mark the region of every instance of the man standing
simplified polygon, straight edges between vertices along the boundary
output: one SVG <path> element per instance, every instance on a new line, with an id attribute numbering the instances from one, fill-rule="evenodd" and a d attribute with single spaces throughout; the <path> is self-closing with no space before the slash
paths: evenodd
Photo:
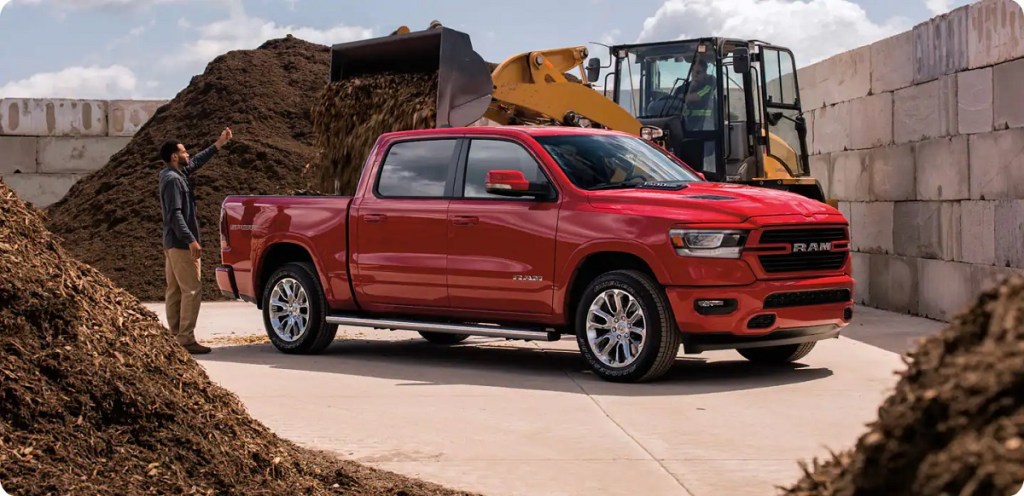
<path id="1" fill-rule="evenodd" d="M 195 339 L 194 332 L 201 304 L 201 247 L 196 205 L 191 176 L 215 155 L 232 137 L 231 128 L 225 128 L 216 143 L 191 158 L 184 145 L 175 140 L 166 141 L 160 149 L 161 160 L 166 164 L 159 174 L 159 192 L 163 214 L 163 245 L 165 252 L 165 273 L 167 285 L 165 296 L 166 312 L 170 330 L 180 345 L 193 354 L 210 353 L 210 348 L 200 345 Z"/>

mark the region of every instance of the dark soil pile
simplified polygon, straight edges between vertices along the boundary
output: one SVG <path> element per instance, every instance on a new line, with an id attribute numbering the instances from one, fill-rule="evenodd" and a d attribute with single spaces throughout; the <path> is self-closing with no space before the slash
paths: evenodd
<path id="1" fill-rule="evenodd" d="M 282 194 L 303 187 L 302 169 L 314 156 L 311 112 L 329 74 L 329 48 L 290 37 L 269 41 L 258 49 L 230 52 L 213 60 L 202 75 L 198 76 L 168 104 L 159 109 L 123 150 L 114 155 L 105 167 L 78 182 L 62 200 L 48 209 L 48 227 L 65 240 L 65 244 L 75 257 L 95 267 L 143 301 L 162 301 L 165 293 L 161 211 L 157 191 L 159 170 L 163 167 L 158 158 L 159 146 L 167 139 L 180 139 L 193 155 L 214 142 L 225 126 L 231 126 L 235 138 L 194 176 L 203 249 L 204 299 L 221 298 L 213 278 L 213 269 L 219 262 L 219 208 L 224 196 L 238 194 Z"/>
<path id="2" fill-rule="evenodd" d="M 383 73 L 331 83 L 321 93 L 319 102 L 313 114 L 313 126 L 319 156 L 311 165 L 308 175 L 310 189 L 328 194 L 353 195 L 366 159 L 379 135 L 388 132 L 434 128 L 436 124 L 437 73 Z"/>
<path id="3" fill-rule="evenodd" d="M 823 464 L 816 462 L 812 468 L 805 467 L 806 476 L 785 493 L 791 495 L 867 495 L 884 494 L 929 495 L 1011 495 L 1020 490 L 1024 479 L 1024 279 L 1017 277 L 982 295 L 972 309 L 956 318 L 941 334 L 930 338 L 908 356 L 909 367 L 903 372 L 894 392 L 879 409 L 879 417 L 859 440 L 854 450 L 840 454 Z"/>
<path id="4" fill-rule="evenodd" d="M 249 416 L 233 394 L 211 383 L 201 367 L 176 344 L 154 315 L 129 294 L 94 269 L 72 258 L 44 227 L 41 218 L 0 181 L 0 317 L 0 482 L 13 495 L 58 494 L 235 494 L 256 495 L 325 494 L 455 494 L 442 488 L 309 451 L 279 438 Z"/>

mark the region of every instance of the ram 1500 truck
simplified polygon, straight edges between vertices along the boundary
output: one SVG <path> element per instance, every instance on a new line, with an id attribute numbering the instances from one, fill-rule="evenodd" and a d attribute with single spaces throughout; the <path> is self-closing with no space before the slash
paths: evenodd
<path id="1" fill-rule="evenodd" d="M 472 335 L 531 340 L 554 340 L 573 335 L 589 367 L 604 380 L 631 382 L 652 380 L 667 372 L 683 345 L 684 354 L 732 348 L 751 361 L 782 364 L 803 358 L 819 340 L 836 337 L 853 315 L 849 222 L 828 204 L 769 188 L 713 183 L 653 143 L 622 133 L 582 128 L 513 126 L 430 129 L 384 134 L 373 147 L 353 196 L 228 196 L 222 204 L 221 227 L 222 261 L 215 274 L 220 289 L 230 297 L 251 302 L 261 309 L 269 339 L 282 353 L 319 353 L 334 340 L 339 325 L 417 331 L 432 344 L 453 345 Z"/>

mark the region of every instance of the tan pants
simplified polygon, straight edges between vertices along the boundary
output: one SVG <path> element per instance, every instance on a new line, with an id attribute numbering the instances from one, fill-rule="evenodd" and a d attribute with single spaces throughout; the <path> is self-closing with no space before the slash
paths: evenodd
<path id="1" fill-rule="evenodd" d="M 201 265 L 200 260 L 194 259 L 188 249 L 167 249 L 165 253 L 165 271 L 167 286 L 165 297 L 166 312 L 170 330 L 179 344 L 185 346 L 196 343 L 194 333 L 200 308 L 202 291 L 201 284 Z"/>

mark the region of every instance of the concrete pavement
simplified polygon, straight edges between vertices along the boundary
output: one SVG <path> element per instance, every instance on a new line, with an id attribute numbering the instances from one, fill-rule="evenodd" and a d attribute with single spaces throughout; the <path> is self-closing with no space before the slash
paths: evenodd
<path id="1" fill-rule="evenodd" d="M 455 347 L 432 346 L 414 333 L 342 328 L 337 341 L 321 356 L 287 356 L 255 336 L 264 335 L 261 316 L 253 305 L 235 303 L 204 303 L 198 337 L 217 346 L 213 354 L 197 357 L 213 380 L 239 395 L 253 416 L 285 438 L 381 468 L 488 495 L 675 495 L 774 494 L 774 486 L 792 483 L 801 474 L 797 462 L 850 446 L 862 432 L 895 381 L 894 371 L 902 367 L 898 354 L 918 336 L 936 332 L 943 324 L 860 307 L 849 333 L 863 341 L 847 338 L 822 342 L 802 363 L 780 368 L 756 366 L 730 351 L 682 357 L 664 380 L 651 384 L 631 385 L 602 382 L 587 371 L 573 339 L 552 343 L 512 343 L 497 339 L 473 338 Z M 162 304 L 148 305 L 162 315 Z"/>

